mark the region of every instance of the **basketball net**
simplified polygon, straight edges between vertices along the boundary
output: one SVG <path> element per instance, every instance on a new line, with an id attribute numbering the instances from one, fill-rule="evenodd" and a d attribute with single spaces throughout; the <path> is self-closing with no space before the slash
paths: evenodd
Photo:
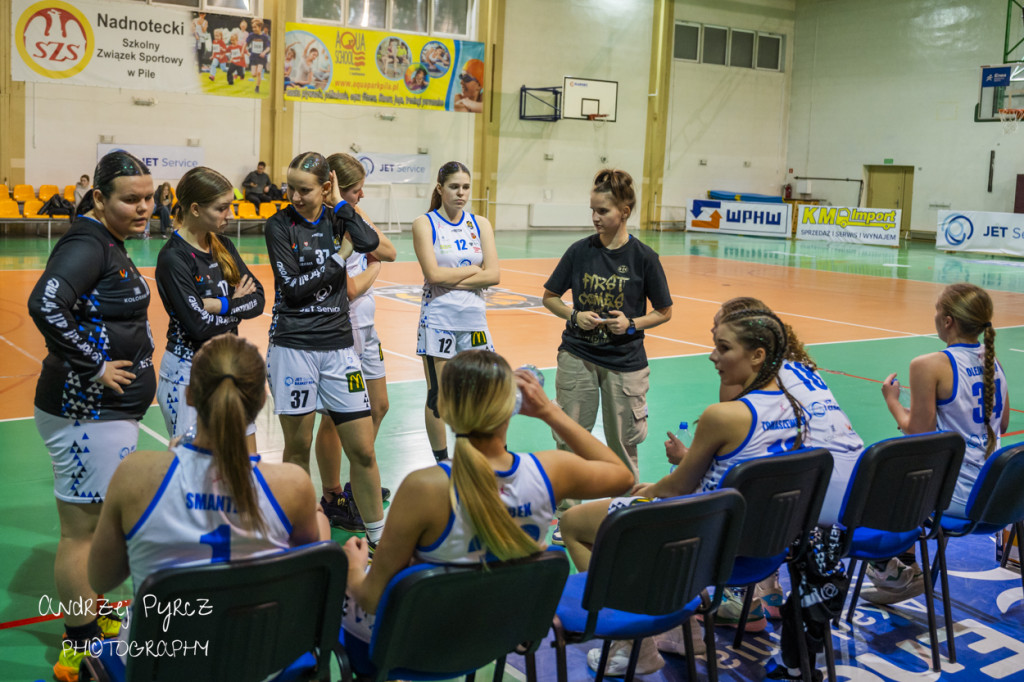
<path id="1" fill-rule="evenodd" d="M 1024 120 L 1024 109 L 1014 108 L 998 109 L 999 118 L 1003 125 L 1004 134 L 1011 134 L 1016 132 L 1021 121 Z"/>

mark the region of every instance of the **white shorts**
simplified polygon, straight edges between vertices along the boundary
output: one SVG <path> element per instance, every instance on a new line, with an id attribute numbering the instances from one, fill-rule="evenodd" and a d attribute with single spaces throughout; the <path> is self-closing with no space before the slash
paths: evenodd
<path id="1" fill-rule="evenodd" d="M 354 346 L 361 363 L 364 378 L 368 380 L 379 379 L 386 377 L 382 345 L 373 325 L 361 328 L 353 328 Z"/>
<path id="2" fill-rule="evenodd" d="M 272 344 L 269 348 L 267 364 L 270 389 L 275 405 L 275 414 L 296 415 L 308 414 L 321 406 L 332 413 L 356 414 L 370 416 L 370 403 L 358 356 L 353 347 L 327 351 L 307 351 L 281 347 Z"/>
<path id="3" fill-rule="evenodd" d="M 93 421 L 69 419 L 49 414 L 36 408 L 34 412 L 36 426 L 51 457 L 54 476 L 54 494 L 57 499 L 71 503 L 85 504 L 103 502 L 110 479 L 123 458 L 137 449 L 139 422 L 131 420 Z"/>
<path id="4" fill-rule="evenodd" d="M 182 437 L 193 431 L 197 421 L 197 413 L 194 407 L 188 405 L 186 401 L 185 389 L 190 382 L 192 364 L 190 360 L 184 360 L 168 351 L 163 356 L 160 365 L 157 399 L 164 419 L 168 435 L 172 439 Z M 256 423 L 249 423 L 245 435 L 252 435 L 256 433 Z"/>
<path id="5" fill-rule="evenodd" d="M 488 329 L 477 331 L 453 331 L 437 329 L 420 324 L 417 337 L 417 354 L 448 359 L 452 358 L 459 352 L 472 349 L 494 351 L 494 347 L 491 341 L 491 336 Z"/>

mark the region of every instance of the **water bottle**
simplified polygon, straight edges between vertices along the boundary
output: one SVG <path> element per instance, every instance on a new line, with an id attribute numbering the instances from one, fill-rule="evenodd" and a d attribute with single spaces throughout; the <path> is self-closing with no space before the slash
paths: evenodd
<path id="1" fill-rule="evenodd" d="M 909 387 L 900 384 L 897 378 L 893 377 L 892 384 L 899 386 L 899 403 L 904 407 L 908 409 L 910 408 L 910 391 Z"/>
<path id="2" fill-rule="evenodd" d="M 518 369 L 528 370 L 530 372 L 535 376 L 542 387 L 544 386 L 544 374 L 534 365 L 528 364 L 520 367 Z M 523 399 L 520 389 L 517 386 L 516 391 L 515 408 L 513 414 L 519 414 Z"/>
<path id="3" fill-rule="evenodd" d="M 686 448 L 689 448 L 692 443 L 692 433 L 690 432 L 688 422 L 681 421 L 676 436 Z M 670 473 L 676 470 L 678 465 L 674 464 L 670 466 Z"/>

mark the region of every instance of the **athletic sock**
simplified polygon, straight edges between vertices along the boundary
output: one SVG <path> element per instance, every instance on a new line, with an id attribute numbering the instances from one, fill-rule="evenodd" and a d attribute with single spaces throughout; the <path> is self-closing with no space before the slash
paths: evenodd
<path id="1" fill-rule="evenodd" d="M 102 632 L 99 626 L 97 618 L 86 624 L 78 626 L 73 626 L 65 625 L 66 638 L 72 641 L 85 641 L 102 638 Z"/>
<path id="2" fill-rule="evenodd" d="M 439 449 L 434 449 L 433 452 L 436 461 L 439 462 L 448 459 L 448 452 L 446 447 Z"/>
<path id="3" fill-rule="evenodd" d="M 375 544 L 377 544 L 380 540 L 385 522 L 382 520 L 374 522 L 371 522 L 364 520 L 364 524 L 366 529 L 366 533 L 367 539 Z"/>
<path id="4" fill-rule="evenodd" d="M 323 492 L 323 496 L 328 502 L 332 502 L 343 494 L 343 489 L 340 484 L 330 488 L 324 487 L 322 488 Z"/>

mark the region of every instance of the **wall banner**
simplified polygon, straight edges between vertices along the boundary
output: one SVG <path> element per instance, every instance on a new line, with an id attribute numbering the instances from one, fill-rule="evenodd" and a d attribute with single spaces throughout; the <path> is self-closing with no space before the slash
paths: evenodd
<path id="1" fill-rule="evenodd" d="M 749 202 L 736 202 L 712 200 L 690 200 L 688 205 L 686 230 L 691 231 L 785 237 L 789 237 L 791 229 L 791 206 L 787 204 L 772 204 Z"/>
<path id="2" fill-rule="evenodd" d="M 805 204 L 800 206 L 796 235 L 797 239 L 893 246 L 899 247 L 901 213 L 900 209 L 867 209 L 852 207 L 814 206 Z"/>
<path id="3" fill-rule="evenodd" d="M 940 210 L 937 216 L 936 248 L 945 251 L 965 251 L 1020 256 L 1024 256 L 1024 214 L 969 211 L 960 211 Z"/>
<path id="4" fill-rule="evenodd" d="M 366 171 L 365 184 L 403 183 L 434 183 L 429 155 L 414 154 L 410 155 L 392 154 L 364 153 L 355 155 Z"/>
<path id="5" fill-rule="evenodd" d="M 486 86 L 483 43 L 425 36 L 310 24 L 287 23 L 285 37 L 284 80 L 285 100 L 312 101 L 481 113 L 483 104 L 483 93 Z"/>
<path id="6" fill-rule="evenodd" d="M 54 82 L 85 86 L 198 93 L 251 98 L 268 97 L 267 87 L 259 88 L 269 62 L 270 21 L 256 18 L 201 13 L 145 4 L 75 0 L 73 5 L 59 0 L 14 0 L 12 6 L 12 79 L 17 81 Z"/>
<path id="7" fill-rule="evenodd" d="M 97 147 L 97 161 L 107 154 L 113 151 L 123 150 L 137 157 L 146 164 L 155 180 L 172 180 L 176 181 L 191 168 L 204 165 L 204 149 L 200 147 L 151 145 L 147 144 L 111 144 L 99 143 Z"/>

